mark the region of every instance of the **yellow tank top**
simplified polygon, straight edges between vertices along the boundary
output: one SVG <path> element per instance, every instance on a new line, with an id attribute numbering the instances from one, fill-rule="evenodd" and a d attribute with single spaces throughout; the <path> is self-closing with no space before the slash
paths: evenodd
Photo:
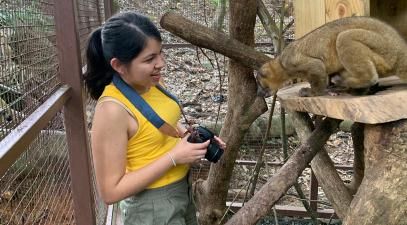
<path id="1" fill-rule="evenodd" d="M 138 129 L 135 135 L 128 140 L 127 151 L 127 160 L 126 171 L 129 172 L 134 171 L 143 167 L 170 151 L 177 143 L 180 139 L 169 136 L 162 133 L 143 116 L 140 112 L 113 84 L 110 84 L 104 88 L 104 91 L 99 99 L 100 102 L 105 97 L 111 97 L 123 104 L 137 121 L 138 125 Z M 141 95 L 141 96 L 154 110 L 163 120 L 175 128 L 180 117 L 180 109 L 177 103 L 155 87 L 151 87 L 149 91 Z M 179 164 L 169 170 L 160 178 L 147 187 L 150 188 L 156 188 L 164 186 L 179 180 L 187 174 L 189 166 L 184 164 Z"/>

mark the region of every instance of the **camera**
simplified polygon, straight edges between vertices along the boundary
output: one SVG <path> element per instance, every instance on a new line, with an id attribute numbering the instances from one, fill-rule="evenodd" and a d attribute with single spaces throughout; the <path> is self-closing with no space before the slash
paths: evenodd
<path id="1" fill-rule="evenodd" d="M 214 133 L 212 132 L 208 129 L 202 126 L 198 126 L 193 128 L 193 130 L 187 140 L 188 142 L 193 143 L 202 143 L 208 141 L 206 140 L 210 140 L 210 144 L 208 145 L 206 155 L 205 153 L 205 158 L 209 161 L 215 163 L 219 160 L 225 150 L 221 149 L 214 138 Z"/>

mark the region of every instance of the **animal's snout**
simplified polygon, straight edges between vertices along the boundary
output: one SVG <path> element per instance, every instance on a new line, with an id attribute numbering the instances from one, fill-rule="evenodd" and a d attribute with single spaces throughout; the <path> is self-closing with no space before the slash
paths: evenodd
<path id="1" fill-rule="evenodd" d="M 255 73 L 255 75 L 257 86 L 257 94 L 258 96 L 266 98 L 271 96 L 270 92 L 272 91 L 267 87 L 263 86 L 261 81 L 264 79 L 264 75 L 259 71 Z"/>

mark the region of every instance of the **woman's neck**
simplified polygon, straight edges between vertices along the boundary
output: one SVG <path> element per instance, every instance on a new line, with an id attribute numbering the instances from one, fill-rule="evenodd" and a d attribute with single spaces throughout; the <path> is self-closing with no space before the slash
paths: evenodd
<path id="1" fill-rule="evenodd" d="M 133 84 L 126 79 L 125 77 L 121 76 L 124 82 L 125 82 L 131 87 L 140 95 L 141 95 L 149 91 L 150 89 L 150 87 L 148 87 L 141 85 Z"/>
<path id="2" fill-rule="evenodd" d="M 141 95 L 149 91 L 150 89 L 150 87 L 141 86 L 135 85 L 131 85 L 131 86 L 135 91 L 136 89 L 136 92 L 140 95 Z"/>

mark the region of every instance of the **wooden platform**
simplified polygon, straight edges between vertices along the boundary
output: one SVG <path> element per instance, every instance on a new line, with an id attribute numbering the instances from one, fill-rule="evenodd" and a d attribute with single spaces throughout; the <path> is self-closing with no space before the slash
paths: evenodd
<path id="1" fill-rule="evenodd" d="M 348 95 L 330 96 L 306 97 L 298 97 L 298 91 L 304 87 L 309 87 L 308 83 L 301 83 L 283 88 L 278 93 L 278 97 L 282 105 L 289 110 L 307 112 L 328 117 L 370 124 L 384 123 L 407 118 L 407 83 L 403 83 L 398 78 L 393 77 L 380 80 L 380 86 L 391 86 L 389 89 L 379 92 L 374 95 L 364 96 L 352 96 Z"/>

